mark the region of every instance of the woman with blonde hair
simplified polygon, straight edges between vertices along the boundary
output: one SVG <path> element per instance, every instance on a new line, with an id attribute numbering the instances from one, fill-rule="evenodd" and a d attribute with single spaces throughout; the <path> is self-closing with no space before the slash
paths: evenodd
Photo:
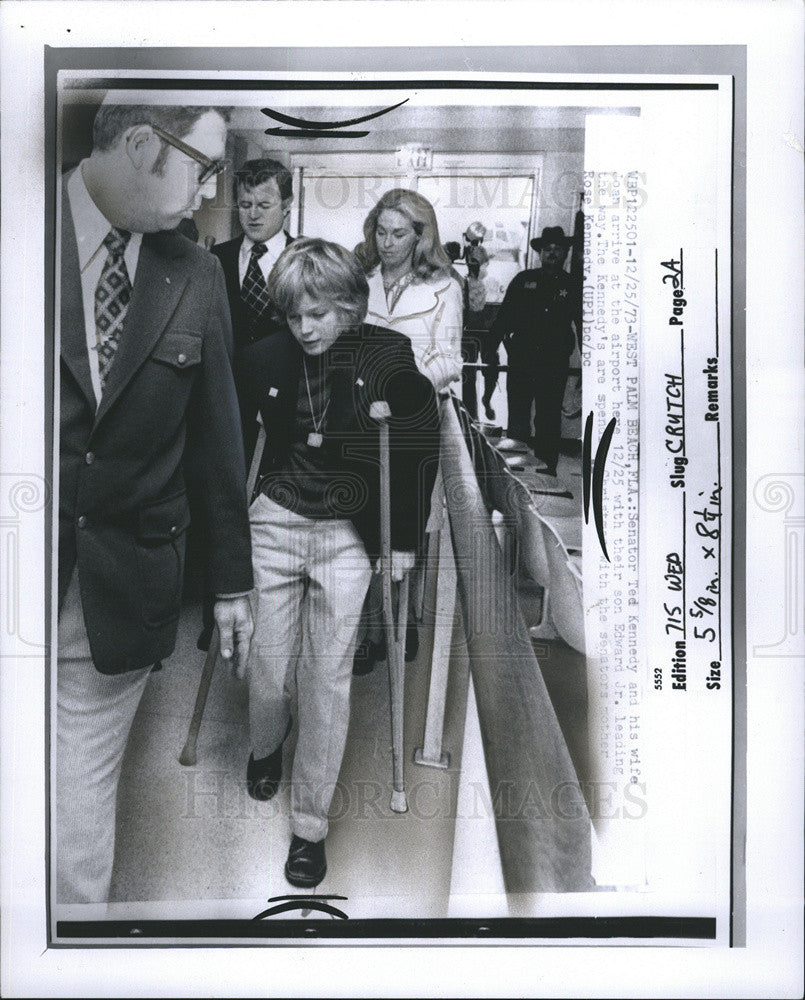
<path id="1" fill-rule="evenodd" d="M 430 202 L 417 192 L 397 187 L 385 193 L 367 216 L 363 227 L 365 239 L 354 251 L 367 273 L 369 292 L 367 322 L 404 334 L 410 340 L 417 367 L 431 382 L 436 392 L 445 395 L 450 384 L 461 379 L 462 369 L 463 291 L 441 242 L 435 212 Z M 366 632 L 356 651 L 352 672 L 359 675 L 368 673 L 386 654 L 382 626 L 380 587 L 373 580 L 364 609 L 363 620 Z M 439 474 L 431 501 L 431 517 L 426 530 L 432 532 L 439 530 L 443 522 L 443 488 Z M 414 659 L 418 650 L 418 633 L 413 619 L 409 619 L 406 640 L 406 661 Z"/>
<path id="2" fill-rule="evenodd" d="M 368 215 L 363 226 L 365 239 L 354 251 L 366 271 L 370 290 L 367 321 L 402 333 L 410 339 L 418 368 L 430 379 L 438 393 L 461 378 L 462 288 L 454 276 L 451 263 L 441 244 L 435 212 L 430 202 L 417 192 L 397 187 L 385 193 Z"/>

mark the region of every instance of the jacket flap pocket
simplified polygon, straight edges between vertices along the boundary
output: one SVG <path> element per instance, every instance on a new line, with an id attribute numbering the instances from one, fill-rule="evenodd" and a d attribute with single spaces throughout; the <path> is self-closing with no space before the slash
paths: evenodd
<path id="1" fill-rule="evenodd" d="M 159 361 L 181 370 L 197 365 L 201 362 L 202 352 L 202 339 L 200 335 L 190 330 L 172 330 L 165 333 L 159 341 L 151 354 L 152 359 Z"/>
<path id="2" fill-rule="evenodd" d="M 181 535 L 187 530 L 190 522 L 189 509 L 185 493 L 181 493 L 161 500 L 141 508 L 139 512 L 138 525 L 138 539 L 145 542 L 161 542 L 168 541 Z"/>

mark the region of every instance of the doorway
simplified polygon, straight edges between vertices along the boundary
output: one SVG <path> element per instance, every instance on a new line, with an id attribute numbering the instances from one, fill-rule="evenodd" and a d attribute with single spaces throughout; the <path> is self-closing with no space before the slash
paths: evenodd
<path id="1" fill-rule="evenodd" d="M 470 223 L 481 222 L 486 230 L 484 246 L 490 258 L 484 279 L 487 305 L 496 311 L 512 278 L 522 269 L 535 266 L 535 254 L 530 246 L 538 216 L 543 154 L 433 153 L 427 156 L 425 165 L 402 162 L 398 152 L 357 152 L 297 153 L 291 157 L 297 205 L 292 222 L 292 234 L 329 239 L 352 250 L 364 239 L 363 222 L 383 193 L 398 186 L 417 191 L 430 201 L 436 212 L 442 244 L 453 242 L 463 247 L 463 235 Z M 496 422 L 506 426 L 507 416 L 505 373 L 501 375 L 492 400 Z M 466 275 L 466 265 L 461 258 L 454 263 L 459 274 Z"/>

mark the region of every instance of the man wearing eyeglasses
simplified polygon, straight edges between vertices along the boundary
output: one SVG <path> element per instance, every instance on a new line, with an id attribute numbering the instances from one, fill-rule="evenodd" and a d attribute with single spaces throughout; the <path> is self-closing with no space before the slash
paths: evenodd
<path id="1" fill-rule="evenodd" d="M 245 665 L 252 628 L 248 594 L 253 584 L 240 423 L 230 361 L 232 337 L 222 271 L 216 259 L 172 230 L 213 194 L 225 147 L 226 125 L 223 116 L 213 108 L 161 107 L 108 103 L 100 107 L 93 126 L 93 153 L 63 179 L 60 308 L 61 383 L 60 388 L 59 606 L 56 777 L 57 900 L 63 903 L 102 902 L 108 898 L 114 853 L 116 788 L 129 732 L 152 665 L 173 652 L 180 609 L 186 531 L 190 522 L 184 468 L 191 463 L 199 471 L 208 535 L 208 574 L 217 597 L 215 610 L 224 658 Z"/>

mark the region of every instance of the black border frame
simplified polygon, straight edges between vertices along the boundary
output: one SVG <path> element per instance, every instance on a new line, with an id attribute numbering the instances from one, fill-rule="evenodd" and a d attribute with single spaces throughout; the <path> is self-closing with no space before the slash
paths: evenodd
<path id="1" fill-rule="evenodd" d="M 651 55 L 652 75 L 731 75 L 733 103 L 731 213 L 731 274 L 732 608 L 732 736 L 730 898 L 729 945 L 737 948 L 746 944 L 746 892 L 744 867 L 746 827 L 746 646 L 744 625 L 746 618 L 746 375 L 743 365 L 746 345 L 746 46 L 533 46 L 399 49 L 370 47 L 305 49 L 269 48 L 58 48 L 46 45 L 44 49 L 45 117 L 45 246 L 53 247 L 45 260 L 45 456 L 52 470 L 56 459 L 54 434 L 56 213 L 57 193 L 57 75 L 60 70 L 157 70 L 171 72 L 233 67 L 233 79 L 98 77 L 86 85 L 93 88 L 301 90 L 340 89 L 418 89 L 655 90 L 718 90 L 718 83 L 591 81 L 521 81 L 490 78 L 496 73 L 646 75 L 647 53 Z M 464 919 L 390 919 L 334 921 L 162 920 L 58 921 L 55 929 L 62 940 L 53 941 L 50 866 L 46 870 L 48 947 L 105 946 L 99 937 L 118 947 L 125 938 L 138 946 L 189 935 L 210 945 L 211 939 L 232 938 L 218 943 L 235 946 L 247 939 L 307 940 L 364 938 L 364 942 L 417 938 L 432 941 L 462 940 L 647 939 L 716 939 L 716 918 L 652 917 L 588 917 Z M 365 72 L 425 73 L 435 69 L 465 73 L 469 66 L 487 79 L 345 80 L 237 80 L 237 72 L 326 72 L 357 68 Z M 50 777 L 51 720 L 49 698 L 45 708 L 45 794 L 46 840 L 50 857 Z M 45 578 L 51 581 L 54 558 L 51 515 L 46 519 Z M 47 647 L 51 650 L 50 619 L 53 596 L 44 594 Z M 51 690 L 52 657 L 48 657 L 46 692 Z"/>

